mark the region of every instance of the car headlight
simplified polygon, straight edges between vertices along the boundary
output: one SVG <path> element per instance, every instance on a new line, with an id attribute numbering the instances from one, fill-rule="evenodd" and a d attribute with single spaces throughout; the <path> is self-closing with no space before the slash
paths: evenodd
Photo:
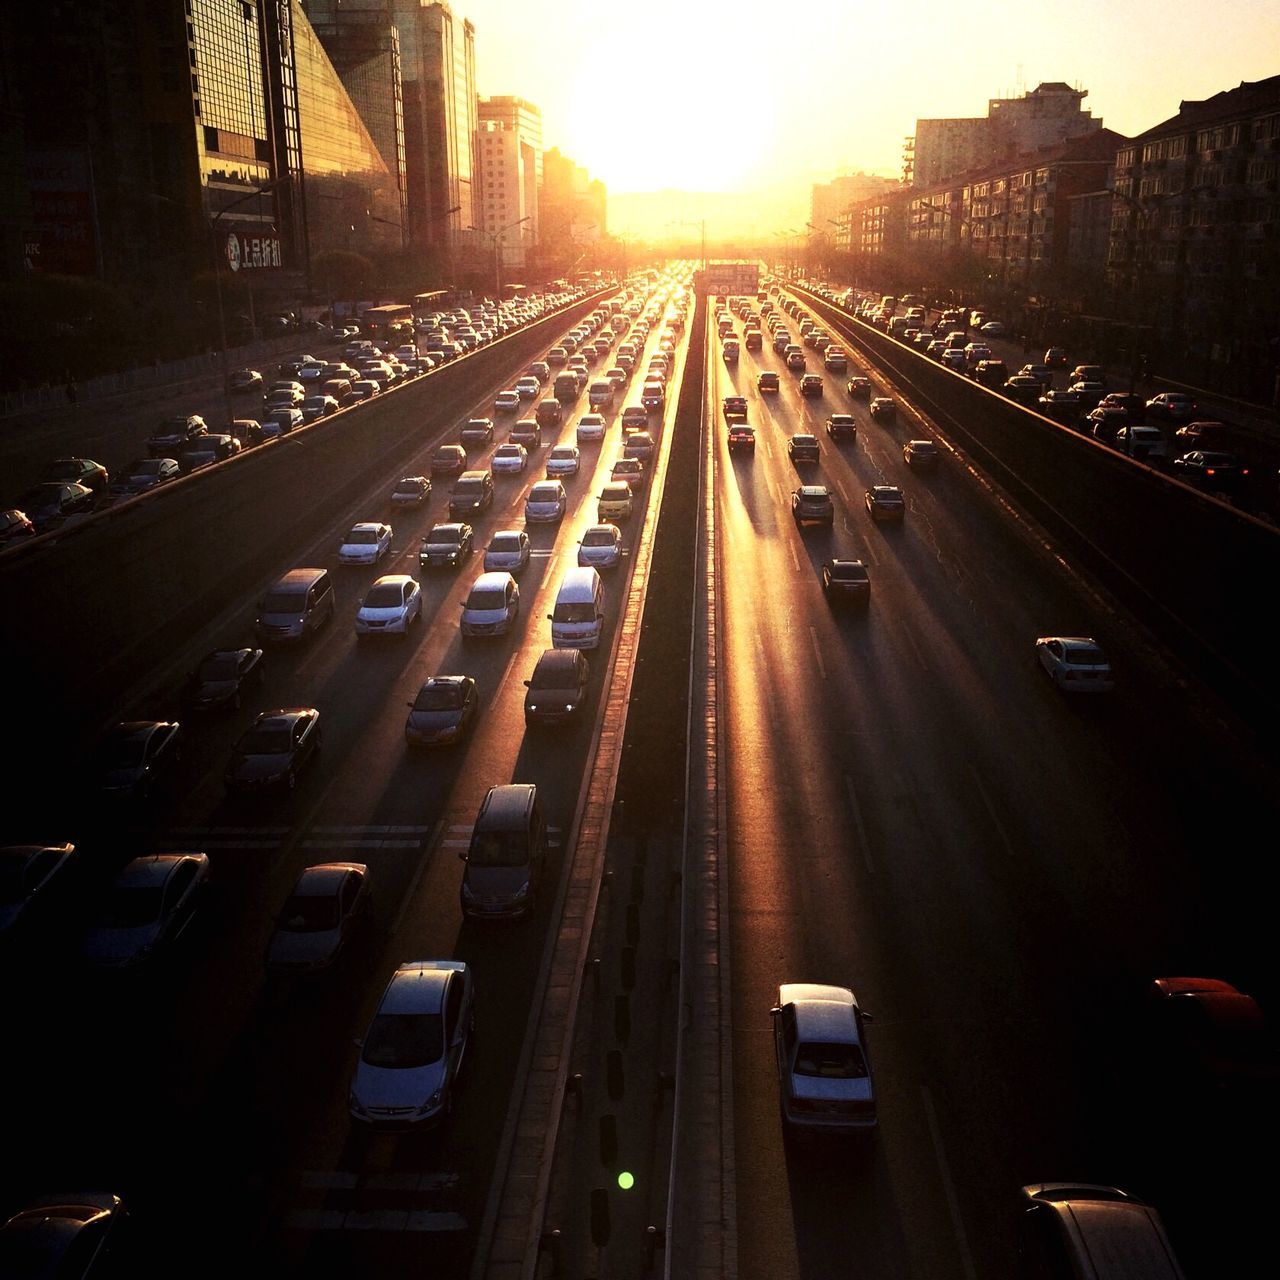
<path id="1" fill-rule="evenodd" d="M 565 712 L 571 712 L 575 710 L 576 704 L 572 702 L 568 702 L 570 703 L 566 703 L 564 708 Z"/>
<path id="2" fill-rule="evenodd" d="M 525 881 L 515 892 L 513 896 L 516 900 L 524 899 L 528 896 L 530 888 L 530 881 Z"/>

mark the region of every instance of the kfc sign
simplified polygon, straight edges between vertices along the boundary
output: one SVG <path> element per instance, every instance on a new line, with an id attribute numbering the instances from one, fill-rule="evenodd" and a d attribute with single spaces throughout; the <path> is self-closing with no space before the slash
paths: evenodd
<path id="1" fill-rule="evenodd" d="M 242 270 L 258 270 L 266 268 L 279 268 L 281 264 L 281 242 L 277 235 L 253 235 L 233 231 L 228 234 L 226 245 L 226 255 L 230 269 L 234 272 Z"/>

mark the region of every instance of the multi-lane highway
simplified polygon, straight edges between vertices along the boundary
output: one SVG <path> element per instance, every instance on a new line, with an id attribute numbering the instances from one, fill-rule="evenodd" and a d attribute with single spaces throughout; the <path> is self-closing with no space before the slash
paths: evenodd
<path id="1" fill-rule="evenodd" d="M 1180 1094 L 1177 1065 L 1152 1052 L 1145 1019 L 1150 979 L 1175 973 L 1219 976 L 1272 996 L 1258 858 L 1275 823 L 1275 783 L 1232 717 L 1116 600 L 1076 575 L 938 423 L 918 417 L 910 389 L 850 356 L 900 407 L 895 422 L 873 421 L 836 372 L 809 398 L 769 346 L 725 363 L 709 304 L 690 312 L 665 412 L 652 418 L 663 458 L 624 534 L 629 555 L 606 578 L 605 629 L 584 721 L 565 730 L 525 731 L 522 682 L 549 641 L 546 614 L 621 442 L 620 406 L 631 403 L 664 326 L 655 324 L 600 445 L 585 445 L 562 524 L 528 528 L 534 547 L 512 636 L 463 644 L 457 607 L 481 564 L 422 574 L 424 625 L 410 639 L 358 645 L 351 628 L 356 602 L 378 573 L 417 572 L 419 538 L 444 509 L 444 484 L 420 511 L 390 512 L 389 490 L 524 369 L 489 365 L 443 417 L 409 387 L 381 410 L 427 426 L 400 447 L 384 432 L 326 502 L 315 481 L 274 499 L 298 516 L 294 540 L 273 525 L 271 556 L 246 552 L 240 594 L 164 653 L 119 715 L 174 713 L 170 674 L 210 645 L 249 634 L 259 590 L 290 564 L 328 565 L 339 582 L 336 622 L 299 653 L 268 653 L 268 682 L 229 717 L 190 726 L 177 783 L 151 814 L 107 819 L 70 760 L 49 762 L 50 789 L 15 803 L 6 839 L 73 838 L 101 869 L 154 849 L 197 848 L 215 860 L 211 900 L 175 964 L 126 982 L 86 969 L 61 942 L 18 973 L 7 1038 L 4 1208 L 49 1189 L 119 1189 L 135 1211 L 136 1272 L 211 1274 L 249 1255 L 258 1269 L 310 1275 L 466 1275 L 492 1244 L 527 1059 L 521 1051 L 563 905 L 546 892 L 531 922 L 493 930 L 461 921 L 458 858 L 486 787 L 511 780 L 536 782 L 551 824 L 551 883 L 571 864 L 582 809 L 603 749 L 596 735 L 614 655 L 635 663 L 632 752 L 621 750 L 620 799 L 592 950 L 608 983 L 647 928 L 629 1027 L 589 980 L 566 1070 L 583 1074 L 545 1182 L 545 1225 L 563 1227 L 566 1274 L 636 1276 L 691 1255 L 684 1240 L 647 1253 L 643 1224 L 665 1222 L 670 1123 L 701 1133 L 721 1099 L 671 1079 L 678 1028 L 696 1004 L 671 961 L 726 972 L 725 1136 L 736 1156 L 717 1217 L 742 1277 L 973 1277 L 1016 1273 L 1019 1186 L 1064 1178 L 1126 1186 L 1159 1206 L 1190 1274 L 1229 1274 L 1259 1239 L 1261 1190 L 1224 1175 L 1274 1132 L 1275 1104 L 1242 1117 L 1220 1097 Z M 348 1122 L 346 1088 L 359 1037 L 396 962 L 426 956 L 463 958 L 476 972 L 479 1023 L 466 1085 L 449 1125 L 432 1135 L 368 1136 Z M 870 1141 L 820 1145 L 783 1142 L 769 1013 L 781 981 L 848 984 L 868 1011 L 880 1126 Z M 643 520 L 706 483 L 706 600 L 717 659 L 711 672 L 628 631 L 623 607 Z M 300 867 L 340 856 L 369 864 L 375 893 L 370 927 L 339 971 L 313 984 L 266 982 L 261 957 L 277 911 Z M 293 795 L 250 807 L 225 797 L 220 776 L 235 735 L 262 706 L 319 707 L 324 751 Z M 406 753 L 405 706 L 427 674 L 474 674 L 483 698 L 475 737 L 454 751 Z M 720 840 L 719 880 L 699 881 L 700 909 L 727 908 L 716 955 L 680 956 L 674 879 L 692 825 L 684 800 Z M 1063 698 L 1036 667 L 1031 642 L 1045 633 L 1096 635 L 1120 673 L 1116 694 L 1078 705 Z M 652 1137 L 635 1167 L 643 1208 L 614 1210 L 620 1236 L 599 1253 L 586 1197 L 618 1173 L 595 1122 L 616 1111 L 624 1144 L 650 1124 Z M 337 542 L 355 520 L 392 522 L 392 552 L 376 570 L 336 566 Z M 820 568 L 831 556 L 863 559 L 873 584 L 867 608 L 834 609 L 822 593 Z M 476 522 L 479 549 L 497 529 L 523 527 L 523 499 L 541 466 L 497 479 L 494 507 Z M 702 385 L 695 465 L 671 465 L 681 383 Z M 827 485 L 836 507 L 832 526 L 795 524 L 789 494 L 799 483 Z M 692 1144 L 673 1163 L 676 1196 L 691 1196 L 723 1152 Z M 260 505 L 245 459 L 242 486 L 199 510 L 242 525 Z M 881 482 L 902 486 L 908 507 L 902 524 L 873 523 L 862 494 Z M 730 454 L 720 404 L 745 395 L 756 450 Z M 637 583 L 645 628 L 662 637 L 670 604 L 660 576 Z M 943 445 L 936 473 L 908 469 L 902 443 L 923 434 Z M 795 466 L 786 440 L 802 430 L 819 437 L 819 462 Z M 708 774 L 688 725 L 711 729 L 721 766 Z M 824 422 L 831 412 L 854 413 L 857 438 L 833 440 Z M 688 715 L 703 679 L 714 679 L 713 716 Z M 91 638 L 60 635 L 69 662 L 92 652 Z M 652 763 L 667 754 L 688 779 L 686 790 Z M 618 1103 L 601 1057 L 631 1082 Z M 779 372 L 779 393 L 757 391 L 762 370 Z M 571 441 L 581 402 L 568 412 L 558 438 Z M 660 518 L 654 541 L 682 536 Z"/>

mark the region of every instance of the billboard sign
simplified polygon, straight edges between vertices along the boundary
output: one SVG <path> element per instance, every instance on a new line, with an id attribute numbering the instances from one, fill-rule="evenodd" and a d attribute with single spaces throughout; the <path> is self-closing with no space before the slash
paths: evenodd
<path id="1" fill-rule="evenodd" d="M 759 285 L 759 264 L 755 262 L 723 262 L 709 264 L 706 268 L 694 273 L 694 285 L 697 292 L 718 295 L 756 295 Z"/>

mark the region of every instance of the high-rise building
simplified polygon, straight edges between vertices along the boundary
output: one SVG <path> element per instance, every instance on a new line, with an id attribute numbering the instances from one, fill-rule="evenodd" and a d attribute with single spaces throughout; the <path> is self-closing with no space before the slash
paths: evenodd
<path id="1" fill-rule="evenodd" d="M 530 249 L 539 241 L 539 209 L 538 194 L 542 176 L 541 114 L 537 107 L 520 98 L 505 96 L 483 99 L 478 103 L 477 164 L 477 198 L 478 220 L 475 225 L 495 239 L 504 266 L 524 267 Z"/>
<path id="2" fill-rule="evenodd" d="M 899 186 L 898 180 L 859 172 L 858 174 L 839 176 L 829 182 L 812 185 L 809 222 L 824 233 L 829 224 L 840 221 L 840 215 L 855 203 Z"/>
<path id="3" fill-rule="evenodd" d="M 544 154 L 542 188 L 540 193 L 541 245 L 543 255 L 549 262 L 559 264 L 560 269 L 571 268 L 585 252 L 585 247 L 606 236 L 606 191 L 603 182 L 591 179 L 588 171 L 553 147 Z"/>
<path id="4" fill-rule="evenodd" d="M 917 119 L 915 136 L 906 140 L 904 156 L 904 180 L 912 186 L 933 186 L 963 172 L 969 171 L 1014 155 L 1095 131 L 1103 126 L 1081 107 L 1088 90 L 1075 89 L 1062 82 L 1045 82 L 1018 98 L 990 99 L 987 117 L 947 119 Z"/>

